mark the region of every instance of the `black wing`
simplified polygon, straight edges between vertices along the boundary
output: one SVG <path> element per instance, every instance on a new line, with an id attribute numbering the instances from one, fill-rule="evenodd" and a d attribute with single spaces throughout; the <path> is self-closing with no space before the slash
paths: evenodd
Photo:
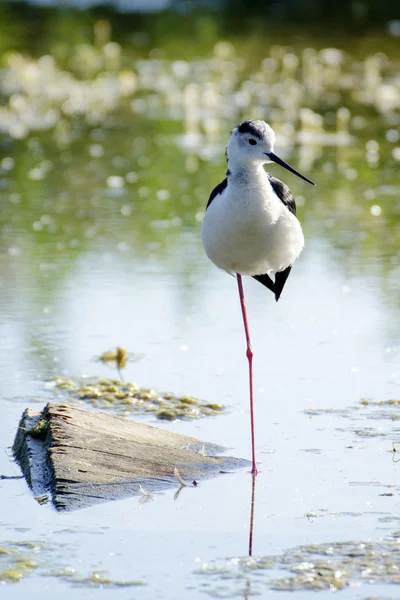
<path id="1" fill-rule="evenodd" d="M 222 193 L 227 186 L 228 185 L 228 181 L 227 176 L 223 181 L 216 186 L 212 191 L 206 207 L 206 210 L 217 195 L 222 194 Z"/>
<path id="2" fill-rule="evenodd" d="M 281 295 L 283 289 L 292 267 L 290 266 L 284 270 L 275 274 L 275 282 L 266 274 L 264 275 L 254 276 L 255 279 L 264 285 L 275 294 L 276 301 L 278 301 Z M 288 186 L 268 173 L 269 181 L 275 193 L 290 212 L 294 215 L 296 215 L 296 206 L 294 198 Z"/>
<path id="3" fill-rule="evenodd" d="M 292 214 L 296 215 L 296 206 L 294 198 L 288 186 L 284 183 L 270 174 L 268 174 L 269 181 L 275 193 L 281 201 L 287 208 Z"/>
<path id="4" fill-rule="evenodd" d="M 275 284 L 267 273 L 263 275 L 256 275 L 252 277 L 264 285 L 268 289 L 275 294 Z"/>
<path id="5" fill-rule="evenodd" d="M 284 270 L 275 274 L 275 281 L 274 283 L 268 274 L 258 275 L 252 277 L 257 280 L 274 293 L 276 301 L 278 301 L 281 295 L 283 289 L 292 267 L 290 266 Z"/>
<path id="6" fill-rule="evenodd" d="M 276 301 L 278 301 L 280 297 L 285 284 L 288 277 L 290 273 L 292 267 L 291 265 L 284 270 L 275 274 L 275 297 Z"/>

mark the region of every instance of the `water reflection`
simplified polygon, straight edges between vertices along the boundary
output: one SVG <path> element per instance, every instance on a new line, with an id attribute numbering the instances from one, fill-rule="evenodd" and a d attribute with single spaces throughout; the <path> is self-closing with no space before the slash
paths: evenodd
<path id="1" fill-rule="evenodd" d="M 253 538 L 254 520 L 255 500 L 256 478 L 257 478 L 256 474 L 252 474 L 251 495 L 250 521 L 249 532 L 249 547 L 248 551 L 250 558 L 253 553 Z"/>

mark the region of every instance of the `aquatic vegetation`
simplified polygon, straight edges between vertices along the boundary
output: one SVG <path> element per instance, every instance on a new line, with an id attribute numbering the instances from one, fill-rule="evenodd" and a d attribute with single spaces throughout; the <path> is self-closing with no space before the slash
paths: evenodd
<path id="1" fill-rule="evenodd" d="M 103 20 L 93 24 L 93 42 L 71 46 L 66 68 L 52 53 L 34 59 L 16 51 L 6 53 L 0 83 L 0 92 L 7 100 L 0 110 L 0 130 L 14 139 L 23 139 L 35 132 L 50 130 L 61 147 L 68 147 L 82 132 L 73 119 L 81 119 L 90 126 L 101 125 L 107 116 L 122 113 L 183 122 L 184 130 L 175 142 L 183 149 L 204 159 L 212 159 L 218 150 L 220 132 L 226 128 L 225 122 L 236 122 L 243 113 L 255 118 L 264 118 L 268 110 L 278 135 L 288 147 L 295 138 L 300 144 L 347 146 L 355 141 L 354 134 L 365 126 L 365 119 L 359 115 L 360 108 L 370 108 L 390 125 L 400 103 L 400 82 L 397 72 L 398 65 L 382 52 L 356 59 L 340 48 L 330 47 L 319 49 L 308 46 L 293 48 L 264 41 L 265 56 L 258 54 L 256 60 L 246 53 L 240 54 L 234 43 L 228 40 L 218 40 L 207 58 L 192 61 L 155 57 L 130 59 L 130 49 L 111 39 L 111 25 Z M 110 188 L 124 185 L 124 179 L 109 178 Z M 376 161 L 376 148 L 370 148 L 370 162 Z M 107 35 L 98 37 L 98 30 L 106 25 Z M 35 170 L 31 177 L 40 178 L 46 174 Z M 98 155 L 93 145 L 93 157 Z"/>
<path id="2" fill-rule="evenodd" d="M 400 439 L 400 428 L 396 427 L 388 428 L 380 428 L 376 426 L 377 421 L 384 420 L 388 420 L 394 423 L 400 420 L 400 410 L 399 412 L 400 401 L 395 398 L 384 400 L 378 400 L 363 398 L 349 407 L 341 409 L 323 408 L 317 408 L 307 409 L 303 412 L 310 417 L 335 415 L 349 420 L 353 422 L 358 422 L 356 426 L 352 426 L 352 431 L 358 438 L 378 438 L 391 440 L 393 452 L 397 452 L 398 439 Z"/>
<path id="3" fill-rule="evenodd" d="M 385 39 L 380 48 L 366 45 L 363 51 L 331 45 L 322 48 L 316 40 L 288 35 L 280 44 L 271 33 L 268 38 L 211 38 L 201 56 L 193 49 L 193 57 L 175 43 L 173 52 L 165 38 L 165 49 L 140 51 L 134 42 L 114 38 L 110 23 L 100 19 L 87 29 L 93 33 L 75 44 L 47 44 L 38 56 L 14 50 L 5 53 L 0 64 L 0 130 L 4 135 L 4 151 L 0 159 L 0 210 L 2 223 L 13 223 L 13 227 L 4 227 L 2 245 L 15 274 L 29 253 L 39 280 L 61 280 L 74 262 L 97 243 L 99 253 L 111 252 L 114 263 L 134 257 L 146 261 L 153 255 L 164 258 L 184 234 L 196 236 L 211 185 L 221 173 L 226 132 L 243 117 L 265 118 L 274 124 L 284 157 L 296 151 L 299 170 L 312 171 L 318 184 L 318 199 L 310 205 L 301 195 L 296 198 L 306 234 L 329 241 L 335 258 L 345 270 L 358 276 L 361 271 L 380 269 L 386 294 L 396 294 L 400 239 L 397 167 L 400 157 L 398 60 Z M 364 260 L 378 254 L 380 261 Z"/>
<path id="4" fill-rule="evenodd" d="M 259 557 L 234 558 L 213 563 L 202 564 L 196 572 L 202 577 L 204 589 L 211 595 L 218 590 L 219 594 L 231 595 L 236 594 L 245 586 L 250 586 L 253 593 L 261 593 L 262 589 L 294 591 L 307 590 L 311 591 L 324 590 L 336 591 L 344 588 L 356 581 L 366 584 L 387 583 L 400 584 L 400 546 L 398 537 L 394 536 L 380 542 L 349 541 L 305 545 L 287 550 L 280 555 Z M 277 577 L 277 571 L 282 574 Z"/>
<path id="5" fill-rule="evenodd" d="M 143 580 L 120 580 L 108 575 L 102 570 L 93 571 L 85 575 L 81 574 L 78 570 L 70 566 L 59 566 L 69 560 L 68 553 L 66 558 L 55 557 L 55 548 L 50 545 L 29 541 L 16 542 L 10 541 L 4 543 L 0 548 L 0 585 L 17 583 L 33 574 L 44 577 L 54 577 L 79 587 L 101 587 L 114 588 L 146 585 Z"/>
<path id="6" fill-rule="evenodd" d="M 30 436 L 38 438 L 43 438 L 46 436 L 48 428 L 48 423 L 45 419 L 41 419 L 38 423 L 27 432 Z"/>
<path id="7" fill-rule="evenodd" d="M 28 58 L 16 52 L 10 52 L 6 59 L 6 67 L 3 73 L 1 92 L 9 97 L 8 104 L 0 109 L 0 129 L 14 139 L 23 139 L 32 132 L 51 129 L 58 127 L 62 136 L 62 128 L 65 136 L 67 128 L 63 127 L 63 118 L 85 117 L 89 124 L 97 124 L 108 114 L 120 107 L 123 99 L 132 95 L 136 87 L 136 76 L 134 72 L 126 69 L 115 72 L 110 70 L 103 71 L 93 78 L 93 72 L 82 74 L 90 78 L 85 80 L 58 67 L 53 56 L 45 55 L 37 60 Z M 89 48 L 80 47 L 76 51 L 76 60 L 86 65 L 89 61 L 84 59 Z M 106 44 L 102 50 L 103 55 L 107 53 L 108 47 Z"/>
<path id="8" fill-rule="evenodd" d="M 149 388 L 141 388 L 135 383 L 96 378 L 69 378 L 55 377 L 50 384 L 55 393 L 60 392 L 66 397 L 76 402 L 80 401 L 102 410 L 111 410 L 120 415 L 141 414 L 152 414 L 159 420 L 194 419 L 206 416 L 213 416 L 224 410 L 224 405 L 206 403 L 192 397 L 180 396 L 170 393 L 159 393 Z"/>
<path id="9" fill-rule="evenodd" d="M 100 355 L 98 360 L 104 363 L 115 363 L 118 369 L 119 370 L 126 367 L 129 357 L 128 352 L 123 347 L 117 346 L 115 350 L 106 351 Z"/>
<path id="10" fill-rule="evenodd" d="M 20 581 L 24 578 L 30 576 L 34 570 L 38 568 L 37 556 L 41 550 L 41 545 L 30 542 L 4 542 L 0 548 L 0 584 L 12 583 L 16 583 Z"/>
<path id="11" fill-rule="evenodd" d="M 76 587 L 91 588 L 116 588 L 142 586 L 147 584 L 143 581 L 139 580 L 121 580 L 113 579 L 107 576 L 104 571 L 94 571 L 88 575 L 84 576 L 80 575 L 75 569 L 69 568 L 65 568 L 50 574 L 71 584 Z"/>
<path id="12" fill-rule="evenodd" d="M 135 362 L 141 359 L 141 355 L 129 353 L 126 349 L 120 346 L 116 346 L 115 350 L 109 350 L 103 353 L 99 356 L 97 360 L 105 364 L 110 364 L 115 365 L 118 373 L 121 380 L 123 381 L 122 370 L 127 366 L 128 362 Z"/>

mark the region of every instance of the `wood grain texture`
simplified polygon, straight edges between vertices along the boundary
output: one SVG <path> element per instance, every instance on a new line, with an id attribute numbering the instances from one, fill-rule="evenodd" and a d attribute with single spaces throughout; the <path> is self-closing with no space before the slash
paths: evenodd
<path id="1" fill-rule="evenodd" d="M 193 438 L 105 413 L 78 409 L 62 403 L 48 403 L 40 414 L 24 411 L 14 443 L 14 453 L 30 486 L 34 472 L 36 481 L 43 479 L 39 488 L 43 494 L 43 488 L 50 489 L 54 504 L 58 510 L 79 508 L 98 502 L 143 494 L 143 489 L 149 492 L 154 492 L 167 488 L 179 488 L 180 484 L 176 476 L 176 469 L 185 482 L 197 481 L 231 469 L 248 466 L 248 461 L 215 455 L 225 450 L 221 446 L 205 443 Z M 32 423 L 45 422 L 39 437 L 32 437 Z M 36 452 L 30 451 L 33 444 Z"/>

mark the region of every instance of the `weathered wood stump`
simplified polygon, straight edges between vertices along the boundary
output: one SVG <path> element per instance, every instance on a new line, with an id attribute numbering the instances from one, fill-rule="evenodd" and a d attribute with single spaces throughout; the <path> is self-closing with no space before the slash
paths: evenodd
<path id="1" fill-rule="evenodd" d="M 250 465 L 248 461 L 229 457 L 215 456 L 225 449 L 216 445 L 202 442 L 194 438 L 178 434 L 106 413 L 82 410 L 62 403 L 48 403 L 41 413 L 25 410 L 20 421 L 13 447 L 14 456 L 35 496 L 39 501 L 50 494 L 57 510 L 71 510 L 104 501 L 124 498 L 135 495 L 146 495 L 169 487 L 179 489 L 183 482 L 190 484 L 226 471 Z"/>

